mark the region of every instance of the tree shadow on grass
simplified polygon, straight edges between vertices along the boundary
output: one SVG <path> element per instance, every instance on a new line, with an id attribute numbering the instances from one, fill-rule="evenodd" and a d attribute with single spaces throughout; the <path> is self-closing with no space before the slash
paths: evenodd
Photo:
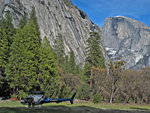
<path id="1" fill-rule="evenodd" d="M 9 107 L 0 107 L 0 113 L 104 113 L 102 112 L 97 112 L 101 110 L 99 109 L 98 109 L 86 106 L 82 106 L 70 107 L 62 106 L 58 105 L 60 106 L 44 106 L 41 108 L 34 108 L 18 107 L 13 107 L 15 108 L 11 107 L 13 108 Z"/>
<path id="2" fill-rule="evenodd" d="M 130 107 L 130 109 L 137 110 L 145 111 L 149 111 L 149 109 L 137 107 Z"/>
<path id="3" fill-rule="evenodd" d="M 58 105 L 60 106 L 44 106 L 41 108 L 34 108 L 18 107 L 0 107 L 0 113 L 150 113 L 150 111 L 147 110 L 149 109 L 135 107 L 131 107 L 131 109 L 135 110 L 135 111 L 131 111 L 115 110 L 104 110 L 100 109 L 87 106 L 74 106 L 68 107 L 61 105 L 63 106 Z M 140 111 L 136 111 L 137 110 L 142 110 Z M 142 111 L 143 110 L 145 111 Z"/>
<path id="4" fill-rule="evenodd" d="M 60 111 L 56 109 L 50 109 L 36 108 L 19 108 L 15 107 L 17 108 L 0 108 L 0 113 L 65 113 L 67 112 L 63 110 L 61 111 Z"/>

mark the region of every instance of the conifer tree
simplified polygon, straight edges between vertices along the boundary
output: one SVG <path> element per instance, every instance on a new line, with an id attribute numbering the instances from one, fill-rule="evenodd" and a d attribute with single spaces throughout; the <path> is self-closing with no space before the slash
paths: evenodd
<path id="1" fill-rule="evenodd" d="M 7 77 L 10 82 L 10 87 L 13 88 L 14 93 L 19 94 L 18 90 L 26 92 L 28 91 L 29 92 L 36 90 L 36 88 L 38 85 L 37 76 L 38 78 L 37 70 L 38 64 L 38 60 L 37 56 L 40 44 L 35 27 L 32 21 L 31 21 L 29 25 L 26 25 L 23 29 L 19 28 L 18 29 L 16 34 L 14 37 L 14 41 L 12 45 L 11 46 L 11 50 L 10 54 L 9 63 L 7 64 L 7 68 L 6 73 Z M 21 94 L 20 96 L 22 96 Z"/>
<path id="2" fill-rule="evenodd" d="M 90 83 L 90 79 L 91 71 L 91 67 L 92 67 L 90 63 L 86 62 L 83 68 L 83 70 L 81 74 L 81 78 L 82 80 L 88 82 L 86 83 Z"/>
<path id="3" fill-rule="evenodd" d="M 64 65 L 64 73 L 69 73 L 69 59 L 67 55 L 66 54 L 65 58 L 64 62 L 65 60 Z"/>
<path id="4" fill-rule="evenodd" d="M 15 34 L 15 30 L 12 23 L 12 19 L 11 15 L 9 11 L 8 10 L 5 14 L 5 18 L 2 18 L 1 22 L 0 20 L 0 58 L 1 62 L 0 60 L 1 70 L 1 74 L 4 75 L 5 69 L 4 69 L 6 66 L 8 60 L 10 49 L 11 43 L 12 45 L 13 35 Z"/>
<path id="5" fill-rule="evenodd" d="M 55 54 L 57 61 L 58 66 L 65 72 L 63 73 L 66 73 L 79 74 L 80 70 L 80 67 L 77 65 L 76 65 L 74 52 L 72 50 L 69 54 L 69 59 L 67 55 L 66 57 L 64 51 L 64 45 L 63 41 L 62 36 L 61 34 L 58 34 L 57 39 L 56 37 L 54 48 Z"/>
<path id="6" fill-rule="evenodd" d="M 86 52 L 87 54 L 85 66 L 84 66 L 82 74 L 82 80 L 86 80 L 86 82 L 89 82 L 89 78 L 90 79 L 90 83 L 92 88 L 92 77 L 93 79 L 92 67 L 105 68 L 105 61 L 101 50 L 100 43 L 100 35 L 96 32 L 91 32 L 90 35 L 89 39 L 87 41 L 87 45 Z"/>
<path id="7" fill-rule="evenodd" d="M 40 39 L 40 35 L 38 21 L 37 20 L 35 7 L 33 5 L 32 10 L 30 14 L 30 22 L 33 21 L 36 29 L 36 31 L 38 34 L 38 35 Z"/>
<path id="8" fill-rule="evenodd" d="M 75 69 L 75 74 L 80 74 L 81 70 L 79 65 L 76 64 Z"/>
<path id="9" fill-rule="evenodd" d="M 0 28 L 4 29 L 7 37 L 7 39 L 9 43 L 8 43 L 10 47 L 13 41 L 13 36 L 16 32 L 16 30 L 13 25 L 12 21 L 12 17 L 10 11 L 8 11 L 5 13 L 5 17 L 3 18 L 2 19 L 0 23 Z"/>
<path id="10" fill-rule="evenodd" d="M 41 90 L 45 92 L 46 96 L 51 97 L 56 97 L 57 94 L 59 89 L 58 84 L 58 71 L 56 63 L 56 60 L 53 52 L 49 42 L 47 38 L 45 37 L 44 36 L 40 50 L 40 55 L 39 70 L 39 78 L 40 86 Z"/>
<path id="11" fill-rule="evenodd" d="M 6 95 L 4 96 L 8 95 L 7 96 L 9 95 L 7 94 L 9 90 L 5 74 L 4 75 L 6 64 L 7 64 L 8 56 L 8 50 L 9 46 L 8 48 L 8 42 L 6 34 L 4 30 L 0 28 L 0 95 L 2 96 Z"/>
<path id="12" fill-rule="evenodd" d="M 105 68 L 105 61 L 101 50 L 100 43 L 100 35 L 96 32 L 91 32 L 90 35 L 90 37 L 87 41 L 87 49 L 86 47 L 87 52 L 86 50 L 87 56 L 86 61 L 90 63 L 92 66 L 101 68 Z"/>
<path id="13" fill-rule="evenodd" d="M 5 67 L 7 63 L 8 55 L 8 47 L 9 49 L 7 37 L 5 32 L 6 31 L 0 28 L 0 75 L 3 75 L 4 73 Z"/>
<path id="14" fill-rule="evenodd" d="M 25 14 L 24 17 L 23 15 L 20 21 L 19 26 L 21 28 L 23 28 L 26 24 L 27 26 L 27 18 Z"/>
<path id="15" fill-rule="evenodd" d="M 15 29 L 12 23 L 12 19 L 11 14 L 8 10 L 5 14 L 5 17 L 1 19 L 3 20 L 0 21 L 0 90 L 1 88 L 0 95 L 10 96 L 9 95 L 9 87 L 8 82 L 6 78 L 5 71 L 6 65 L 8 61 L 10 49 L 10 47 L 12 43 L 13 39 L 13 35 L 14 35 L 16 30 Z"/>
<path id="16" fill-rule="evenodd" d="M 75 60 L 75 56 L 73 51 L 70 52 L 69 67 L 69 73 L 71 73 L 75 74 L 75 69 L 76 65 Z"/>
<path id="17" fill-rule="evenodd" d="M 62 36 L 63 35 L 59 34 L 58 35 L 56 38 L 54 48 L 55 54 L 58 64 L 58 66 L 62 68 L 64 71 L 65 66 L 64 68 L 64 58 L 65 60 L 64 55 L 65 57 L 64 52 L 64 46 Z"/>

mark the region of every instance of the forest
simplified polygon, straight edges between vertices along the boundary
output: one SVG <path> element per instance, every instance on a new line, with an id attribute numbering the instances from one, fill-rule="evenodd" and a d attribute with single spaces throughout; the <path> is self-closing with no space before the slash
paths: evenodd
<path id="1" fill-rule="evenodd" d="M 125 62 L 119 59 L 115 61 L 110 61 L 110 63 L 107 67 L 102 53 L 100 45 L 100 40 L 101 38 L 100 33 L 94 32 L 89 33 L 90 37 L 88 37 L 87 43 L 86 54 L 86 58 L 85 63 L 83 68 L 76 64 L 74 52 L 71 50 L 67 56 L 65 53 L 63 41 L 64 37 L 59 33 L 56 38 L 54 47 L 51 47 L 46 35 L 43 40 L 41 39 L 35 11 L 34 6 L 28 19 L 25 14 L 20 21 L 18 28 L 14 28 L 11 15 L 9 11 L 6 12 L 5 17 L 0 20 L 0 96 L 4 96 L 8 98 L 16 97 L 17 98 L 22 98 L 37 91 L 43 91 L 47 97 L 54 98 L 54 97 L 65 98 L 70 97 L 75 91 L 77 94 L 77 99 L 86 100 L 90 100 L 96 103 L 106 102 L 113 103 L 150 103 L 150 75 L 150 67 L 145 68 L 140 71 L 130 70 L 125 70 L 122 68 Z"/>

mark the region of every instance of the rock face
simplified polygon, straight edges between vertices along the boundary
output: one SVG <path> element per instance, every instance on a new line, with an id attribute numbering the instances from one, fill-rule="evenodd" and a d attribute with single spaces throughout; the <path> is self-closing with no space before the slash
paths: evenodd
<path id="1" fill-rule="evenodd" d="M 150 28 L 144 24 L 138 21 L 122 16 L 118 16 L 120 17 L 107 18 L 102 29 L 102 36 L 104 40 L 106 47 L 106 49 L 110 58 L 114 59 L 119 57 L 126 62 L 125 67 L 127 69 L 129 68 L 134 69 L 138 69 L 138 70 L 150 65 Z"/>
<path id="2" fill-rule="evenodd" d="M 82 11 L 74 6 L 73 5 L 69 0 L 0 0 L 0 11 L 3 12 L 2 14 L 3 16 L 8 9 L 12 14 L 14 26 L 17 27 L 22 16 L 25 14 L 29 17 L 29 15 L 31 11 L 33 6 L 35 7 L 37 17 L 39 25 L 42 40 L 46 35 L 50 41 L 50 45 L 53 47 L 55 39 L 56 39 L 58 34 L 61 34 L 64 40 L 65 41 L 61 43 L 64 43 L 65 47 L 65 53 L 67 54 L 72 50 L 74 51 L 76 58 L 77 65 L 78 64 L 84 65 L 85 55 L 85 53 L 86 41 L 89 36 L 89 33 L 93 31 L 100 32 L 100 28 L 90 21 L 87 15 Z M 105 53 L 105 49 L 104 44 L 102 39 L 101 43 L 102 51 L 106 60 L 108 63 L 108 59 L 106 54 Z"/>
<path id="3" fill-rule="evenodd" d="M 3 9 L 4 9 L 4 5 L 2 4 L 4 4 L 4 0 L 0 0 L 0 19 L 2 17 Z"/>

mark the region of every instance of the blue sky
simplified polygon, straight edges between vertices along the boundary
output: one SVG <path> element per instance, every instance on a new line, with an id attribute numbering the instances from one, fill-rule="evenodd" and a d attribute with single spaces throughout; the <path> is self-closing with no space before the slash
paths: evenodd
<path id="1" fill-rule="evenodd" d="M 126 16 L 135 19 L 144 23 L 149 26 L 150 26 L 150 0 L 71 0 L 73 3 L 75 5 L 86 13 L 93 22 L 101 27 L 103 26 L 104 22 L 106 17 L 123 16 Z"/>

